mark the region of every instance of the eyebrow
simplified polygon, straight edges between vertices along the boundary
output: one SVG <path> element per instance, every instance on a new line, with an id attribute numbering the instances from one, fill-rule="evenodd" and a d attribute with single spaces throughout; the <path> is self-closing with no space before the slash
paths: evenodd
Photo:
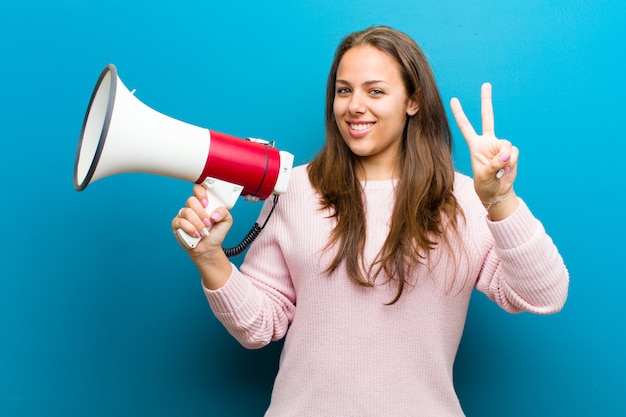
<path id="1" fill-rule="evenodd" d="M 389 82 L 382 80 L 368 80 L 370 81 L 366 81 L 361 85 L 367 86 L 375 84 L 382 83 L 389 84 Z M 336 79 L 336 84 L 339 83 L 349 85 L 351 84 L 348 81 L 340 79 Z"/>

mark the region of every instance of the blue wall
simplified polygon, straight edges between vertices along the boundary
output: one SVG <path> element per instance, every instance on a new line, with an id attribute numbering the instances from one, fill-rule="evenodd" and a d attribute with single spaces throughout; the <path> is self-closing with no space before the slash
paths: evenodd
<path id="1" fill-rule="evenodd" d="M 479 116 L 478 91 L 483 80 L 493 82 L 497 134 L 514 142 L 522 150 L 517 189 L 541 219 L 560 248 L 571 272 L 571 295 L 562 313 L 547 317 L 505 314 L 479 293 L 474 297 L 456 368 L 458 392 L 468 416 L 626 416 L 622 394 L 626 345 L 626 276 L 623 261 L 625 223 L 622 206 L 626 108 L 626 3 L 620 0 L 484 1 L 363 1 L 333 0 L 265 2 L 246 0 L 216 4 L 197 1 L 38 1 L 5 2 L 0 8 L 0 158 L 2 249 L 0 256 L 0 416 L 260 416 L 267 404 L 281 344 L 250 352 L 238 346 L 212 316 L 200 288 L 197 272 L 171 235 L 169 222 L 190 191 L 190 183 L 147 175 L 123 175 L 96 182 L 80 194 L 72 189 L 73 162 L 83 115 L 97 76 L 106 64 L 115 63 L 125 84 L 146 104 L 175 118 L 235 135 L 263 137 L 296 154 L 296 163 L 306 163 L 323 141 L 323 107 L 325 78 L 336 44 L 344 34 L 374 24 L 387 24 L 408 32 L 423 46 L 434 68 L 445 100 L 458 94 L 475 123 Z M 252 224 L 260 206 L 240 201 L 234 209 L 237 223 L 230 237 L 236 242 Z M 469 165 L 464 142 L 455 128 L 457 168 L 468 173 Z"/>

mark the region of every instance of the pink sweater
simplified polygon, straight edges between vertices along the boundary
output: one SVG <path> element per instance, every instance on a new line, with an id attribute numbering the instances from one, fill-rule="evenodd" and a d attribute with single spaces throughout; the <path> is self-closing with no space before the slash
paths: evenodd
<path id="1" fill-rule="evenodd" d="M 384 305 L 395 296 L 395 286 L 382 283 L 372 288 L 364 288 L 355 284 L 341 271 L 330 277 L 322 273 L 334 255 L 323 249 L 335 222 L 319 206 L 318 197 L 310 185 L 305 166 L 294 168 L 287 195 L 280 197 L 275 213 L 248 253 L 239 270 L 235 268 L 227 284 L 216 292 L 204 289 L 214 314 L 240 343 L 249 348 L 259 348 L 286 336 L 267 417 L 400 417 L 404 416 L 455 417 L 464 416 L 453 386 L 453 364 L 462 333 L 472 290 L 476 287 L 508 312 L 554 313 L 561 309 L 567 296 L 569 278 L 565 265 L 552 241 L 522 201 L 518 210 L 503 222 L 491 222 L 476 195 L 470 178 L 460 174 L 456 175 L 455 194 L 465 212 L 466 222 L 461 224 L 462 241 L 455 246 L 454 257 L 439 249 L 430 258 L 439 260 L 429 268 L 418 268 L 416 285 L 407 288 L 396 305 Z M 393 200 L 392 180 L 368 182 L 365 187 L 367 218 L 366 258 L 373 260 L 386 236 Z M 265 219 L 266 204 L 260 218 Z"/>

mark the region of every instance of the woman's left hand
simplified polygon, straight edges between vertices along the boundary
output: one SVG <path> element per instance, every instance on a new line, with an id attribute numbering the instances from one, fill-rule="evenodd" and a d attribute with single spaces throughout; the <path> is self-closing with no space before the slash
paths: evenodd
<path id="1" fill-rule="evenodd" d="M 478 135 L 466 116 L 457 97 L 452 98 L 450 102 L 451 109 L 457 124 L 468 145 L 471 161 L 475 190 L 483 204 L 487 207 L 492 218 L 497 211 L 497 218 L 504 218 L 517 208 L 517 203 L 512 186 L 517 174 L 518 149 L 507 140 L 499 139 L 495 136 L 493 107 L 492 102 L 492 86 L 488 83 L 484 83 L 481 88 L 481 103 L 482 135 Z"/>

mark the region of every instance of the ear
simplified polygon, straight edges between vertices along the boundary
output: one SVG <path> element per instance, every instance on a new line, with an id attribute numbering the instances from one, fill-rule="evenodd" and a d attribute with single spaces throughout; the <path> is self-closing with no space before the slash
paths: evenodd
<path id="1" fill-rule="evenodd" d="M 407 109 L 406 112 L 408 116 L 414 116 L 419 110 L 419 104 L 416 98 L 410 98 L 407 105 Z"/>

